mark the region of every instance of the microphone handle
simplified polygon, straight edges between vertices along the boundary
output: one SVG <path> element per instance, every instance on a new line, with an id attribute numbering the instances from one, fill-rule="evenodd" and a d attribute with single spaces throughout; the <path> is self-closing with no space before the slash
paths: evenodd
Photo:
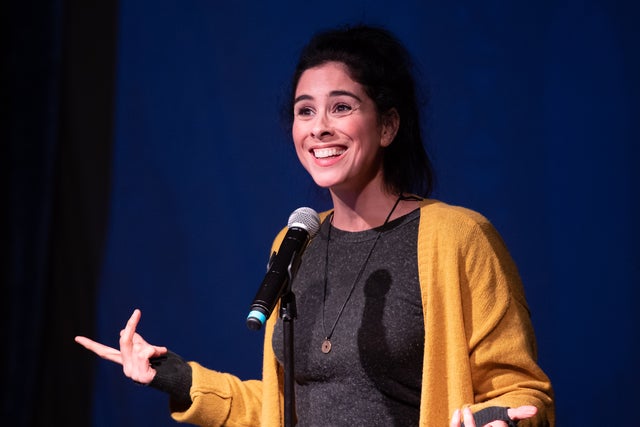
<path id="1" fill-rule="evenodd" d="M 292 227 L 287 232 L 281 244 L 278 252 L 272 255 L 270 264 L 267 272 L 250 308 L 250 312 L 247 318 L 247 325 L 250 329 L 259 330 L 266 322 L 282 295 L 290 290 L 290 284 L 298 270 L 301 260 L 301 255 L 305 248 L 309 240 L 309 235 L 308 231 L 300 227 Z"/>

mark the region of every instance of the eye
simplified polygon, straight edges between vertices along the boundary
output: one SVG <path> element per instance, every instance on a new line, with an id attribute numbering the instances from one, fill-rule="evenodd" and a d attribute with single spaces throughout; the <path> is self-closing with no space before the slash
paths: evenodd
<path id="1" fill-rule="evenodd" d="M 339 102 L 334 105 L 331 111 L 332 116 L 341 117 L 346 116 L 352 114 L 358 107 L 349 103 L 345 102 Z"/>
<path id="2" fill-rule="evenodd" d="M 307 118 L 311 117 L 314 113 L 313 109 L 310 107 L 306 106 L 302 106 L 295 109 L 295 116 L 301 118 Z"/>

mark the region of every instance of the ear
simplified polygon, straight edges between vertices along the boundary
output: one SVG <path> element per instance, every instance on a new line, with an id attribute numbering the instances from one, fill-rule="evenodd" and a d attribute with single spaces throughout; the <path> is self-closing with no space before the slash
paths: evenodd
<path id="1" fill-rule="evenodd" d="M 381 135 L 381 146 L 386 147 L 390 145 L 393 141 L 398 131 L 400 123 L 400 117 L 396 109 L 393 108 L 383 114 L 382 118 Z"/>

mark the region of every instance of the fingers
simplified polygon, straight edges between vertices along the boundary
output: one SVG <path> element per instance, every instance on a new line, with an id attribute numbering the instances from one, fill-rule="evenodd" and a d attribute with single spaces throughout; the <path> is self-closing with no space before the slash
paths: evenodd
<path id="1" fill-rule="evenodd" d="M 454 412 L 450 422 L 450 427 L 461 427 L 463 421 L 465 427 L 476 427 L 475 419 L 471 410 L 469 407 L 465 407 L 461 410 L 457 408 Z M 537 407 L 529 405 L 525 405 L 515 408 L 509 408 L 507 411 L 508 417 L 515 421 L 533 417 L 537 412 Z M 481 427 L 503 427 L 508 425 L 505 421 L 495 420 Z"/>
<path id="2" fill-rule="evenodd" d="M 168 352 L 167 348 L 163 346 L 155 346 L 150 344 L 136 332 L 133 337 L 134 353 L 138 349 L 144 348 L 146 352 L 148 350 L 149 358 L 153 357 L 157 357 L 162 355 Z"/>
<path id="3" fill-rule="evenodd" d="M 149 360 L 150 358 L 159 356 L 167 352 L 166 347 L 161 347 L 153 346 L 146 342 L 136 331 L 141 315 L 140 310 L 136 309 L 121 332 L 120 341 L 120 349 L 122 356 L 123 363 L 122 363 L 124 374 L 133 380 L 140 383 L 147 384 L 151 382 L 156 375 L 156 371 L 152 368 Z"/>
<path id="4" fill-rule="evenodd" d="M 123 366 L 127 369 L 127 362 L 131 359 L 131 355 L 133 350 L 133 338 L 136 334 L 136 329 L 141 316 L 141 310 L 135 309 L 128 321 L 124 329 L 120 333 L 120 337 L 119 341 L 120 349 L 123 359 Z"/>
<path id="5" fill-rule="evenodd" d="M 458 409 L 455 410 L 451 419 L 450 423 L 450 427 L 461 427 L 461 415 L 462 417 L 462 421 L 465 427 L 476 427 L 475 421 L 472 412 L 469 407 L 464 407 L 462 410 Z"/>
<path id="6" fill-rule="evenodd" d="M 473 416 L 473 414 L 470 408 L 465 406 L 462 410 L 463 418 L 463 420 L 465 427 L 476 427 L 475 420 Z"/>
<path id="7" fill-rule="evenodd" d="M 133 345 L 132 354 L 137 358 L 142 360 L 146 360 L 150 359 L 154 357 L 158 357 L 167 352 L 167 349 L 164 347 L 159 347 L 148 344 L 140 335 L 136 333 L 133 338 Z"/>
<path id="8" fill-rule="evenodd" d="M 82 336 L 78 336 L 74 338 L 76 342 L 97 355 L 102 358 L 122 365 L 122 359 L 120 351 L 97 342 Z"/>
<path id="9" fill-rule="evenodd" d="M 143 353 L 150 358 L 161 356 L 167 353 L 168 349 L 163 346 L 155 346 L 148 343 L 140 336 L 137 333 L 134 337 L 134 353 Z"/>
<path id="10" fill-rule="evenodd" d="M 123 355 L 122 353 L 123 341 L 125 345 L 125 351 L 129 351 L 131 346 L 131 337 L 135 334 L 135 330 L 141 316 L 140 310 L 136 309 L 128 321 L 126 327 L 121 333 L 120 345 L 121 349 L 120 351 L 111 347 L 102 344 L 83 336 L 74 337 L 76 342 L 97 355 L 104 359 L 123 365 Z"/>
<path id="11" fill-rule="evenodd" d="M 460 410 L 458 409 L 457 408 L 454 412 L 450 422 L 450 427 L 460 427 L 461 420 L 460 419 Z"/>
<path id="12" fill-rule="evenodd" d="M 85 337 L 79 336 L 75 338 L 76 342 L 103 358 L 118 363 L 122 366 L 124 375 L 139 383 L 147 384 L 151 382 L 155 376 L 156 372 L 151 366 L 149 359 L 163 355 L 168 351 L 166 347 L 158 346 L 154 346 L 146 342 L 143 337 L 136 332 L 137 327 L 141 318 L 141 314 L 140 310 L 136 309 L 126 323 L 125 328 L 121 331 L 119 340 L 120 350 L 109 347 Z"/>
<path id="13" fill-rule="evenodd" d="M 123 341 L 128 345 L 132 344 L 132 340 L 134 335 L 136 331 L 137 326 L 141 317 L 141 312 L 139 309 L 135 309 L 128 321 L 124 329 L 120 333 L 120 343 L 122 348 Z"/>
<path id="14" fill-rule="evenodd" d="M 524 405 L 526 406 L 522 406 L 515 408 L 509 408 L 507 412 L 509 416 L 512 420 L 520 420 L 533 417 L 537 412 L 537 407 L 529 405 Z"/>
<path id="15" fill-rule="evenodd" d="M 137 326 L 141 317 L 141 312 L 136 308 L 128 320 L 124 328 L 120 333 L 119 343 L 123 361 L 123 370 L 125 375 L 131 378 L 131 376 L 137 369 L 138 362 L 134 356 L 134 344 L 133 340 L 136 333 Z"/>

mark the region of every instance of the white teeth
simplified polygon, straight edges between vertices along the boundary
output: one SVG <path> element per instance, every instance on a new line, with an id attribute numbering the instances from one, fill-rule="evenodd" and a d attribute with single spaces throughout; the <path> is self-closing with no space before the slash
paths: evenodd
<path id="1" fill-rule="evenodd" d="M 325 158 L 334 156 L 338 156 L 342 154 L 346 151 L 344 148 L 330 147 L 332 148 L 314 149 L 313 151 L 316 158 Z"/>

